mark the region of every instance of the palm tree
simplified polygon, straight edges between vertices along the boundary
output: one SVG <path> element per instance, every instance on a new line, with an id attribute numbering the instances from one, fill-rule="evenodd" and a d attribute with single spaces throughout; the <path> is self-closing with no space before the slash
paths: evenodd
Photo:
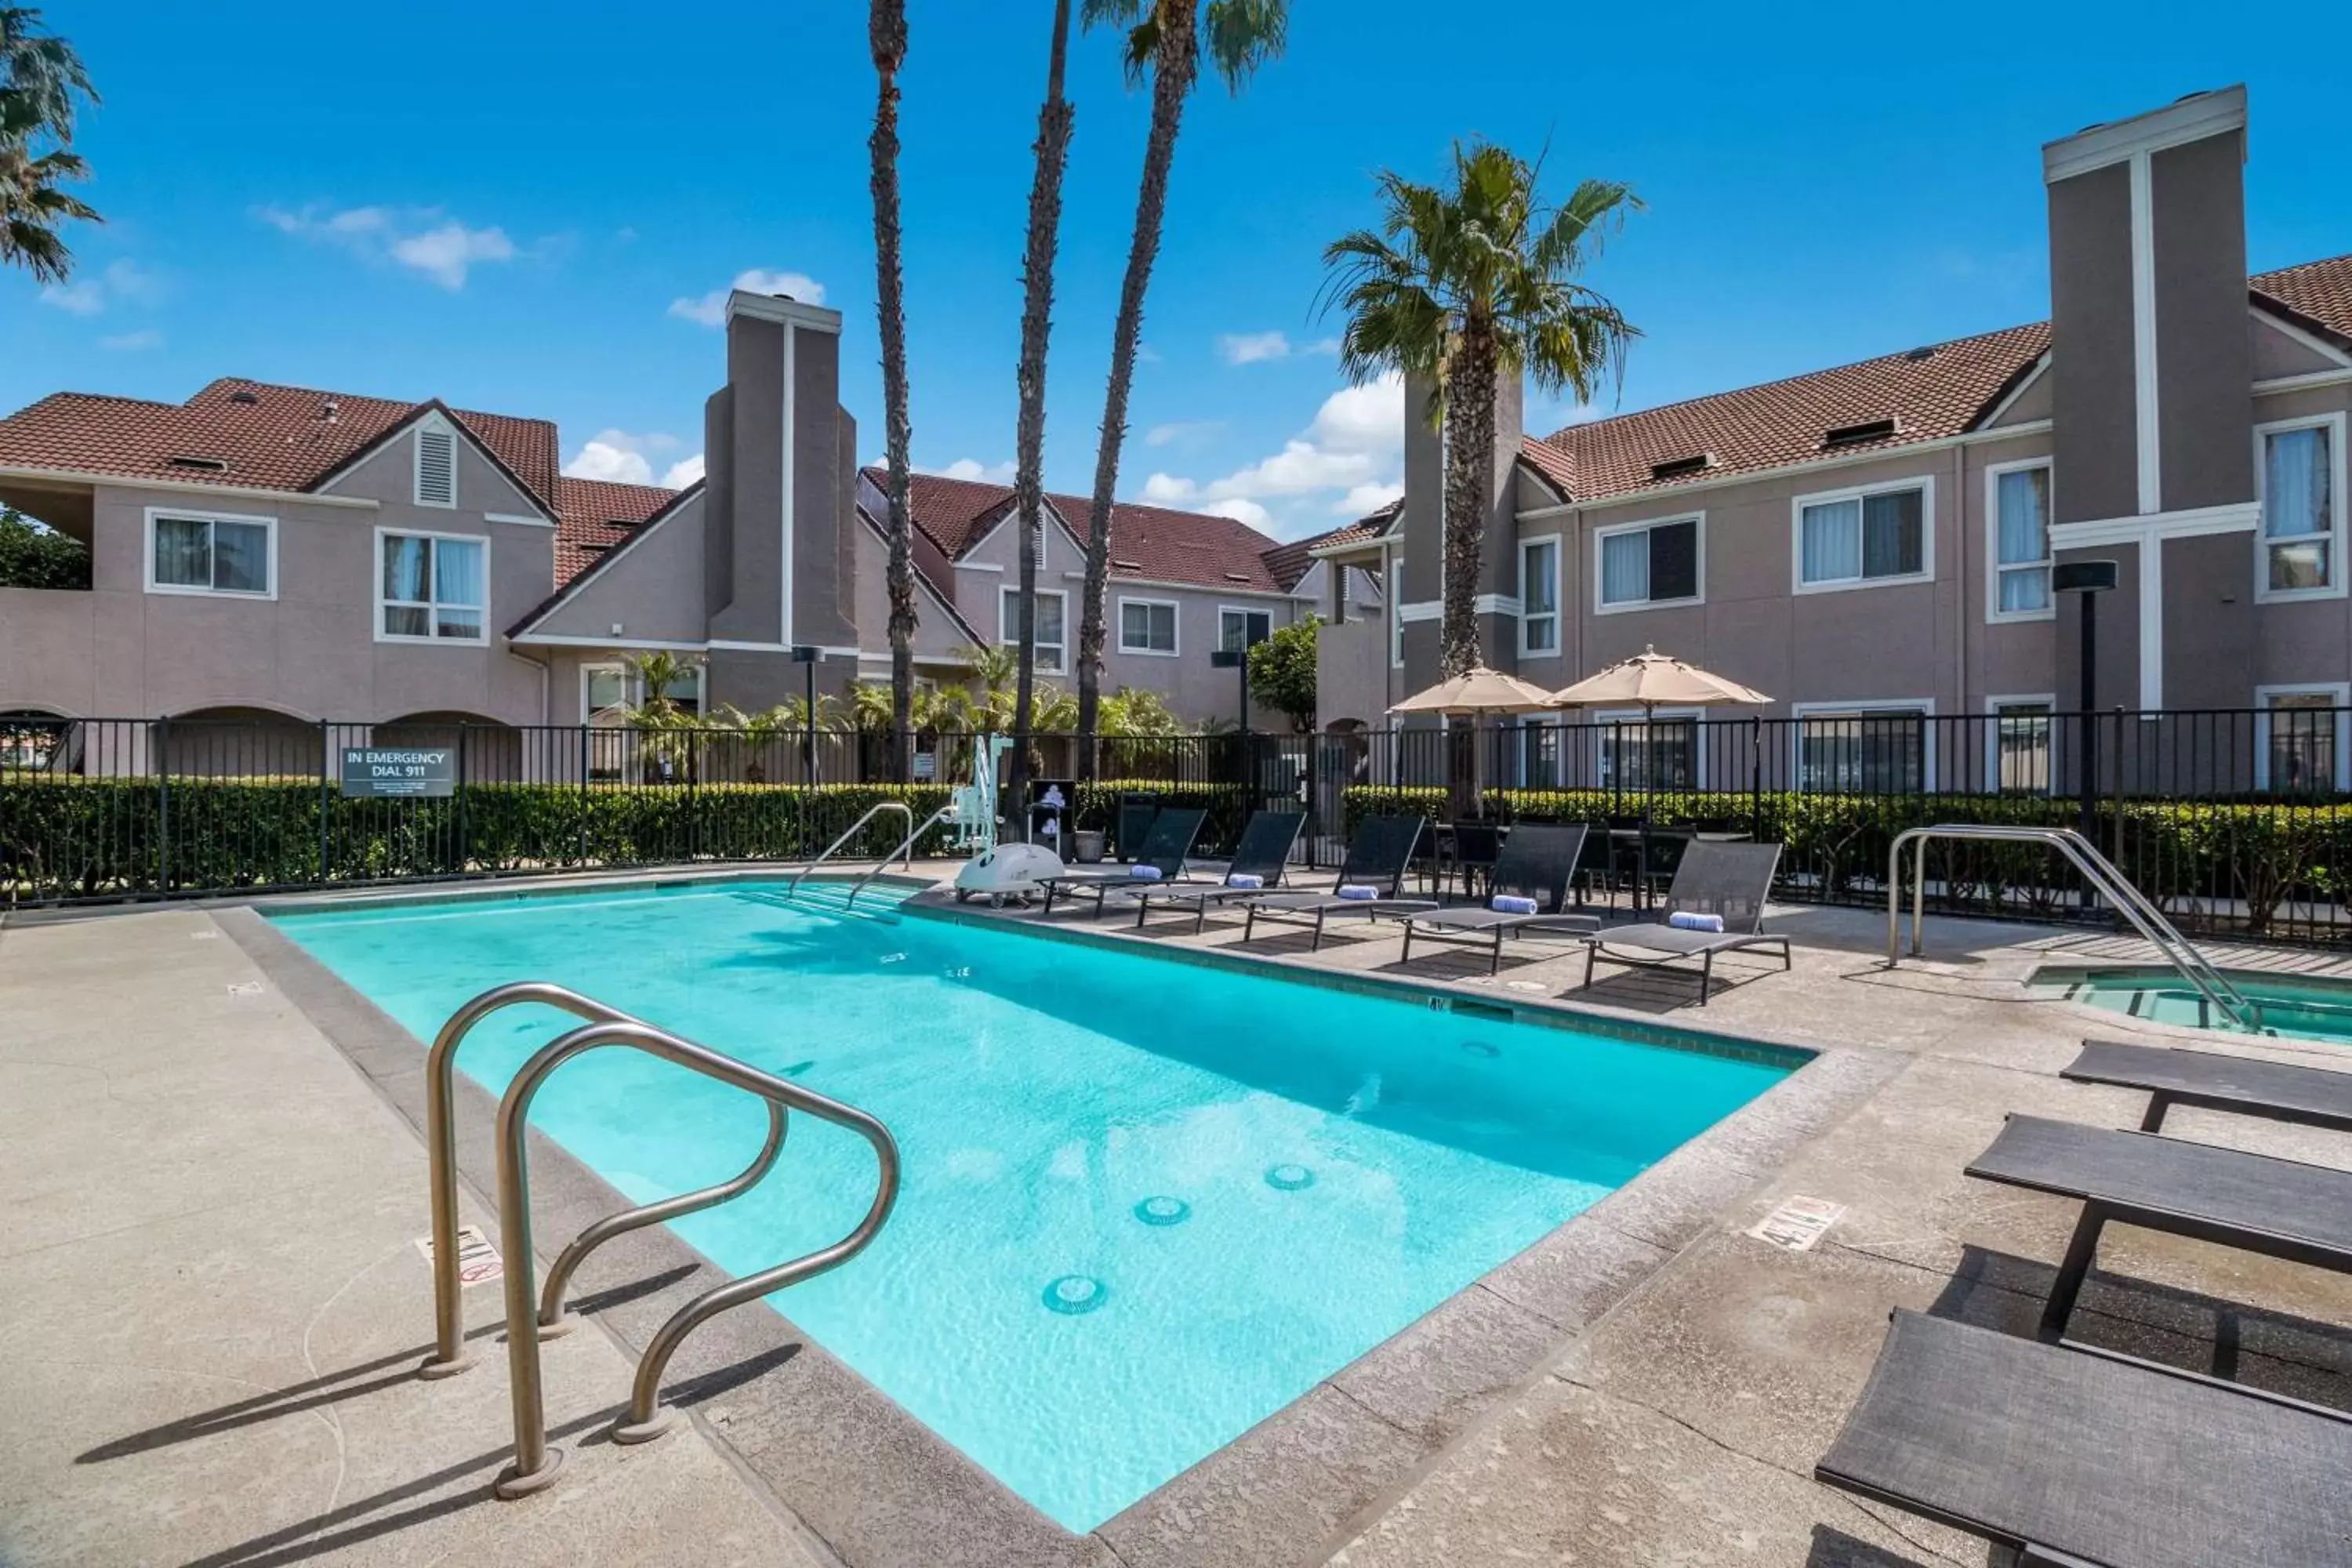
<path id="1" fill-rule="evenodd" d="M 69 150 L 78 104 L 100 100 L 71 44 L 45 31 L 37 9 L 0 5 L 0 263 L 23 267 L 39 282 L 62 282 L 71 272 L 72 256 L 58 231 L 68 220 L 103 222 L 92 208 L 62 188 L 66 183 L 88 178 L 88 163 Z M 36 139 L 54 144 L 46 153 L 35 153 Z"/>
<path id="2" fill-rule="evenodd" d="M 1092 778 L 1097 765 L 1092 742 L 1098 727 L 1111 520 L 1145 298 L 1161 237 L 1171 169 L 1184 107 L 1198 73 L 1202 19 L 1212 60 L 1230 91 L 1236 93 L 1260 63 L 1281 53 L 1286 34 L 1286 0 L 1208 0 L 1203 19 L 1193 0 L 1085 0 L 1083 25 L 1113 24 L 1129 28 L 1127 64 L 1131 82 L 1153 76 L 1153 108 L 1127 268 L 1119 299 L 1091 505 L 1077 658 L 1080 775 Z"/>
<path id="3" fill-rule="evenodd" d="M 1035 615 L 1038 559 L 1042 539 L 1042 474 L 1046 354 L 1050 331 L 1054 267 L 1068 142 L 1075 113 L 1063 90 L 1070 23 L 1070 0 L 1055 0 L 1046 94 L 1040 111 L 1024 268 L 1024 299 L 1017 373 L 1015 510 L 1022 539 L 1018 581 L 1021 632 L 1013 730 L 1018 737 L 1010 783 L 1016 804 L 1025 796 L 1035 682 Z"/>
<path id="4" fill-rule="evenodd" d="M 872 0 L 869 26 L 870 48 L 878 80 L 877 104 L 869 144 L 877 271 L 877 300 L 884 385 L 888 510 L 888 634 L 891 651 L 892 777 L 902 784 L 909 777 L 914 684 L 912 645 L 918 624 L 911 552 L 911 521 L 908 499 L 911 437 L 906 356 L 901 229 L 898 167 L 898 74 L 906 57 L 908 36 L 904 0 Z"/>
<path id="5" fill-rule="evenodd" d="M 1627 346 L 1638 333 L 1613 304 L 1578 279 L 1639 201 L 1623 183 L 1585 180 L 1557 210 L 1541 205 L 1536 190 L 1541 167 L 1491 143 L 1455 144 L 1450 187 L 1417 184 L 1384 170 L 1376 181 L 1383 211 L 1381 228 L 1354 230 L 1326 247 L 1323 306 L 1339 303 L 1349 317 L 1341 342 L 1341 369 L 1356 385 L 1393 370 L 1435 387 L 1426 416 L 1445 431 L 1440 675 L 1452 678 L 1475 666 L 1479 657 L 1474 616 L 1495 440 L 1495 403 L 1499 376 L 1527 374 L 1546 393 L 1570 392 L 1590 403 L 1604 381 L 1620 381 Z"/>

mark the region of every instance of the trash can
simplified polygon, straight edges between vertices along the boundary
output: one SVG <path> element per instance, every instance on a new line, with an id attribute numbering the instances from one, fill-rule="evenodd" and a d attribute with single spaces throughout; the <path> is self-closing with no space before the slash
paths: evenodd
<path id="1" fill-rule="evenodd" d="M 1076 864 L 1092 865 L 1101 862 L 1105 857 L 1106 835 L 1102 829 L 1074 829 L 1071 833 L 1071 859 Z"/>

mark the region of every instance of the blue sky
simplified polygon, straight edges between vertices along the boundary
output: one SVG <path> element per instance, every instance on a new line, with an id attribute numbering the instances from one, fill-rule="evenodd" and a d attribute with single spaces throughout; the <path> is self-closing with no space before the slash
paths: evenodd
<path id="1" fill-rule="evenodd" d="M 2129 5 L 1939 7 L 1440 5 L 1301 0 L 1288 51 L 1236 100 L 1205 90 L 1187 118 L 1120 489 L 1236 513 L 1291 537 L 1331 526 L 1397 479 L 1393 389 L 1345 395 L 1313 307 L 1323 243 L 1370 217 L 1374 170 L 1434 175 L 1452 137 L 1475 133 L 1548 157 L 1558 189 L 1588 174 L 1631 180 L 1647 202 L 1593 277 L 1643 330 L 1617 406 L 1636 408 L 2037 318 L 2047 310 L 2039 143 L 2081 126 L 2242 79 L 2251 87 L 2250 259 L 2256 269 L 2352 251 L 2352 144 L 2340 94 L 2352 10 L 2322 5 L 2261 27 L 2234 7 Z M 47 296 L 18 274 L 0 278 L 0 408 L 64 388 L 177 399 L 223 374 L 557 419 L 569 459 L 614 478 L 692 472 L 704 397 L 722 375 L 720 336 L 696 305 L 747 271 L 800 275 L 845 314 L 844 394 L 869 457 L 881 448 L 866 147 L 874 89 L 859 4 L 345 5 L 52 0 L 47 21 L 79 44 L 107 100 L 81 137 L 106 227 L 78 231 L 79 280 Z M 919 467 L 1010 472 L 1022 235 L 1048 5 L 913 0 L 903 135 L 915 452 Z M 1093 37 L 1072 62 L 1076 112 L 1049 384 L 1048 483 L 1087 489 L 1148 105 L 1122 84 L 1114 39 Z M 1537 406 L 1529 426 L 1554 429 L 1575 411 Z"/>

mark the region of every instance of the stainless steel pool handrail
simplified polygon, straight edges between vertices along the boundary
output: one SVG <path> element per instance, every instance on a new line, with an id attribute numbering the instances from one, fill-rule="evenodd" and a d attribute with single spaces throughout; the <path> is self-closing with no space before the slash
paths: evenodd
<path id="1" fill-rule="evenodd" d="M 866 1215 L 847 1235 L 829 1246 L 717 1287 L 681 1306 L 653 1335 L 636 1368 L 628 1411 L 610 1434 L 619 1443 L 646 1442 L 669 1429 L 675 1415 L 659 1405 L 660 1381 L 668 1362 L 694 1329 L 719 1313 L 835 1268 L 865 1249 L 888 1218 L 898 1190 L 900 1163 L 896 1142 L 885 1125 L 869 1114 L 638 1020 L 587 1022 L 543 1047 L 518 1069 L 501 1100 L 498 1118 L 498 1182 L 501 1242 L 506 1253 L 505 1289 L 515 1460 L 492 1488 L 496 1496 L 510 1500 L 533 1493 L 551 1482 L 562 1457 L 547 1445 L 539 1333 L 533 1331 L 535 1254 L 531 1244 L 527 1135 L 530 1104 L 549 1076 L 574 1056 L 603 1046 L 627 1046 L 761 1097 L 777 1112 L 796 1109 L 859 1134 L 875 1150 L 878 1167 L 876 1194 Z M 781 1131 L 772 1131 L 770 1145 L 781 1144 Z"/>
<path id="2" fill-rule="evenodd" d="M 901 801 L 882 801 L 872 805 L 823 851 L 798 872 L 787 886 L 786 894 L 788 898 L 795 895 L 803 880 L 853 838 L 874 816 L 886 812 L 895 811 L 907 817 L 911 828 L 913 815 L 911 808 Z M 887 866 L 892 857 L 886 857 L 876 869 Z M 907 842 L 910 846 L 915 834 L 910 830 Z"/>
<path id="3" fill-rule="evenodd" d="M 2110 860 L 2075 829 L 1973 824 L 1946 824 L 1909 828 L 1896 835 L 1889 848 L 1887 967 L 1898 963 L 1902 857 L 1905 845 L 1916 843 L 1914 859 L 1911 956 L 1922 955 L 1927 844 L 1930 838 L 1986 839 L 2043 844 L 2059 850 L 2092 885 L 2231 1026 L 2254 1033 L 2262 1030 L 2260 1010 L 2145 897 Z"/>
<path id="4" fill-rule="evenodd" d="M 893 860 L 903 859 L 911 867 L 911 847 L 921 835 L 943 821 L 953 821 L 958 812 L 953 804 L 941 807 L 918 824 L 911 824 L 908 833 L 899 846 L 864 873 L 853 884 L 844 907 L 853 907 L 858 896 L 873 879 L 886 870 Z"/>

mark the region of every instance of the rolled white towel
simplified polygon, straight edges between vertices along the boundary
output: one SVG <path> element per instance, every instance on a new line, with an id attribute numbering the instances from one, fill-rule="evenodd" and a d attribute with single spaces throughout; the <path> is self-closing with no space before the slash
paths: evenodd
<path id="1" fill-rule="evenodd" d="M 1721 915 L 1686 911 L 1675 911 L 1668 915 L 1668 924 L 1675 929 L 1702 932 L 1719 934 L 1726 929 Z"/>
<path id="2" fill-rule="evenodd" d="M 1490 908 L 1493 911 L 1517 915 L 1533 915 L 1538 912 L 1538 901 L 1533 898 L 1517 895 L 1498 894 L 1490 898 Z"/>
<path id="3" fill-rule="evenodd" d="M 1265 883 L 1263 876 L 1254 873 L 1231 873 L 1225 879 L 1225 885 L 1231 889 L 1252 890 L 1263 889 Z"/>
<path id="4" fill-rule="evenodd" d="M 1336 896 L 1341 899 L 1356 901 L 1371 901 L 1380 899 L 1379 889 L 1371 886 L 1360 884 L 1341 884 L 1335 889 Z"/>
<path id="5" fill-rule="evenodd" d="M 1155 881 L 1162 879 L 1162 870 L 1155 865 L 1139 863 L 1129 866 L 1130 879 L 1148 881 Z"/>

